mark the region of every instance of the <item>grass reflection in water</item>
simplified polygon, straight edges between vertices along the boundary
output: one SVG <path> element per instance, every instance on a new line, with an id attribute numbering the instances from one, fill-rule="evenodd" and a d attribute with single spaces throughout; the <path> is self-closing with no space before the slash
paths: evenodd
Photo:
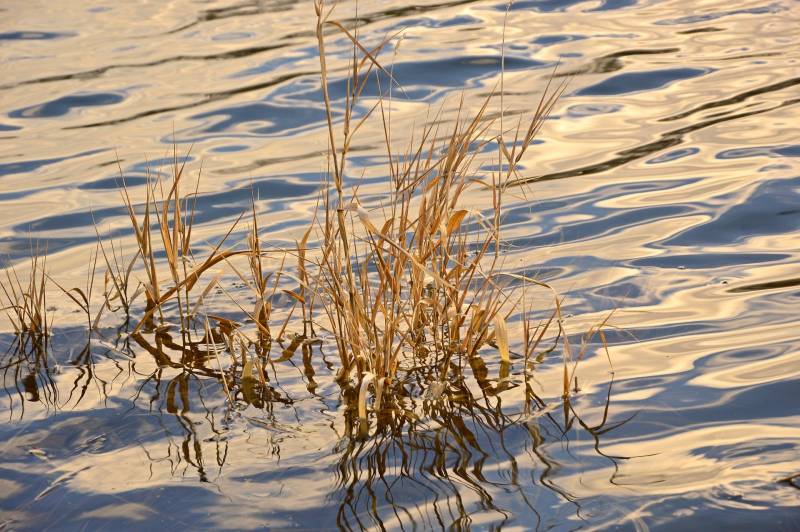
<path id="1" fill-rule="evenodd" d="M 138 443 L 150 464 L 150 476 L 166 468 L 173 476 L 217 484 L 223 479 L 231 445 L 248 446 L 247 440 L 230 440 L 231 424 L 244 423 L 268 435 L 261 451 L 280 463 L 281 447 L 286 438 L 302 437 L 303 423 L 292 423 L 275 409 L 290 410 L 311 396 L 325 409 L 339 409 L 342 418 L 331 418 L 338 440 L 333 444 L 330 465 L 334 478 L 326 508 L 336 508 L 336 526 L 346 529 L 415 523 L 424 527 L 468 526 L 475 506 L 509 521 L 523 504 L 527 514 L 541 519 L 539 510 L 554 503 L 540 489 L 572 504 L 577 518 L 582 514 L 580 498 L 558 483 L 555 473 L 566 466 L 552 449 L 568 449 L 572 438 L 578 443 L 588 434 L 598 457 L 613 465 L 627 457 L 609 456 L 602 451 L 602 437 L 628 420 L 610 422 L 611 383 L 604 397 L 599 421 L 588 423 L 569 399 L 548 401 L 534 393 L 534 382 L 510 367 L 505 378 L 490 378 L 480 371 L 451 383 L 446 393 L 434 399 L 416 392 L 430 376 L 418 370 L 404 388 L 410 391 L 392 407 L 376 414 L 384 419 L 367 438 L 360 429 L 357 404 L 358 390 L 353 386 L 344 389 L 339 399 L 316 393 L 334 383 L 330 371 L 313 362 L 325 358 L 320 346 L 296 341 L 284 345 L 280 358 L 264 361 L 264 381 L 242 382 L 239 369 L 215 370 L 216 355 L 205 340 L 191 342 L 164 329 L 149 333 L 121 334 L 112 342 L 93 337 L 77 355 L 69 354 L 63 360 L 29 344 L 25 353 L 15 338 L 4 358 L 5 388 L 21 383 L 9 409 L 22 419 L 25 403 L 40 403 L 53 412 L 81 409 L 83 400 L 93 401 L 90 386 L 105 403 L 113 388 L 131 390 L 128 415 L 151 415 L 160 428 Z M 305 391 L 294 385 L 291 391 L 280 386 L 280 377 L 291 371 L 302 373 Z M 525 400 L 504 405 L 503 392 L 523 387 Z M 218 400 L 229 388 L 234 407 Z M 540 519 L 535 528 L 548 528 Z M 92 446 L 97 436 L 84 444 Z"/>

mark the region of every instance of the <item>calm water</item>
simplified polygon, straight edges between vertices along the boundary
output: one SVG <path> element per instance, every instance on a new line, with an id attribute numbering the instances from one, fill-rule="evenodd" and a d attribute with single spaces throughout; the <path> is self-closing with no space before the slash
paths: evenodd
<path id="1" fill-rule="evenodd" d="M 153 338 L 138 342 L 118 333 L 111 319 L 89 344 L 70 303 L 54 299 L 57 331 L 47 358 L 1 354 L 0 445 L 0 529 L 157 528 L 427 528 L 590 529 L 800 529 L 800 454 L 800 53 L 800 3 L 793 1 L 518 0 L 507 18 L 505 93 L 509 118 L 532 108 L 557 61 L 559 74 L 575 76 L 521 171 L 531 183 L 508 201 L 506 269 L 539 273 L 566 296 L 567 327 L 577 334 L 615 307 L 611 374 L 605 354 L 595 349 L 579 368 L 580 391 L 566 412 L 559 399 L 557 357 L 538 367 L 536 389 L 548 407 L 525 408 L 521 386 L 488 395 L 473 406 L 421 407 L 418 425 L 362 441 L 351 439 L 334 373 L 336 356 L 328 344 L 290 353 L 271 368 L 271 402 L 228 410 L 214 369 L 176 354 L 167 360 L 151 356 Z M 274 245 L 291 244 L 310 222 L 326 162 L 312 5 L 288 0 L 131 2 L 10 0 L 0 4 L 0 259 L 15 262 L 27 256 L 31 239 L 48 244 L 50 268 L 64 284 L 81 284 L 95 239 L 93 216 L 105 236 L 128 236 L 115 179 L 117 156 L 132 193 L 141 195 L 148 162 L 157 168 L 176 141 L 194 174 L 203 162 L 198 238 L 214 240 L 249 203 L 251 181 L 259 192 L 262 223 Z M 385 55 L 404 91 L 393 94 L 394 143 L 403 147 L 429 110 L 444 108 L 443 122 L 451 125 L 460 94 L 474 110 L 498 81 L 504 5 L 498 1 L 343 3 L 337 17 L 355 22 L 368 44 L 399 31 L 403 40 Z M 354 149 L 350 177 L 365 176 L 360 195 L 379 194 L 385 179 L 384 135 L 375 124 L 364 130 Z M 332 93 L 341 95 L 349 47 L 343 39 L 331 37 Z"/>

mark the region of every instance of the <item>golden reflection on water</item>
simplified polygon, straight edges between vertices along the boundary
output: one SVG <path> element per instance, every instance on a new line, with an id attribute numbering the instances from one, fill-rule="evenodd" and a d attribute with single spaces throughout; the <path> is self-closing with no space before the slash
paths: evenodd
<path id="1" fill-rule="evenodd" d="M 499 362 L 487 361 L 487 381 L 464 383 L 475 404 L 408 402 L 405 421 L 365 440 L 353 435 L 352 414 L 333 380 L 336 356 L 324 346 L 293 346 L 293 355 L 271 365 L 269 384 L 239 392 L 236 411 L 227 412 L 219 367 L 203 348 L 168 336 L 132 337 L 114 320 L 89 344 L 68 302 L 55 301 L 58 330 L 47 353 L 39 346 L 10 347 L 0 362 L 5 391 L 0 468 L 0 522 L 34 528 L 54 518 L 99 526 L 121 518 L 146 527 L 167 516 L 171 523 L 201 526 L 400 527 L 491 526 L 570 529 L 611 526 L 686 526 L 694 518 L 716 525 L 764 526 L 774 514 L 790 529 L 798 498 L 797 483 L 778 482 L 800 471 L 799 411 L 792 397 L 800 382 L 797 305 L 798 251 L 798 58 L 795 2 L 653 2 L 520 2 L 506 27 L 505 124 L 530 109 L 556 61 L 561 75 L 573 75 L 569 90 L 523 163 L 527 185 L 510 199 L 504 263 L 508 271 L 538 273 L 566 296 L 567 329 L 578 334 L 616 308 L 612 344 L 613 382 L 603 351 L 593 350 L 578 368 L 580 392 L 566 411 L 558 396 L 561 373 L 555 355 L 538 366 L 528 388 L 516 360 L 506 381 L 498 382 Z M 16 261 L 28 252 L 30 238 L 48 241 L 51 268 L 63 285 L 81 284 L 94 239 L 93 212 L 102 234 L 121 238 L 126 223 L 114 181 L 117 156 L 135 194 L 140 192 L 145 161 L 167 156 L 173 135 L 183 152 L 193 142 L 191 167 L 204 166 L 200 191 L 208 201 L 196 236 L 212 243 L 248 203 L 250 180 L 264 185 L 257 207 L 276 247 L 300 237 L 314 212 L 326 145 L 319 107 L 311 5 L 303 2 L 111 3 L 70 1 L 37 5 L 13 1 L 0 19 L 0 64 L 8 74 L 0 83 L 0 252 Z M 461 91 L 472 106 L 496 84 L 504 9 L 497 1 L 442 4 L 358 3 L 362 37 L 372 42 L 403 28 L 404 39 L 389 55 L 409 99 L 395 93 L 391 106 L 393 143 L 403 147 L 426 118 L 443 106 L 442 126 L 452 126 Z M 354 151 L 351 179 L 364 175 L 359 195 L 377 204 L 384 189 L 382 130 L 377 122 L 366 126 Z M 345 72 L 349 44 L 336 40 L 332 70 L 339 81 Z M 468 199 L 478 209 L 487 205 L 487 195 L 475 191 Z M 356 17 L 353 3 L 342 4 L 342 18 Z M 7 37 L 24 29 L 34 37 Z"/>

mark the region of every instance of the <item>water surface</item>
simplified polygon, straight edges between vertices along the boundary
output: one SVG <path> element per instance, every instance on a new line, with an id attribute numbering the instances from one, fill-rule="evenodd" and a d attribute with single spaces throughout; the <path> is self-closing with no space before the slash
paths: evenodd
<path id="1" fill-rule="evenodd" d="M 594 348 L 579 369 L 580 390 L 566 409 L 559 398 L 557 357 L 538 367 L 534 389 L 547 405 L 527 404 L 521 385 L 497 389 L 473 405 L 427 406 L 418 422 L 361 442 L 353 438 L 334 377 L 337 357 L 329 345 L 307 347 L 273 365 L 269 401 L 244 401 L 230 413 L 213 362 L 151 356 L 153 337 L 137 343 L 112 321 L 89 343 L 70 302 L 54 300 L 57 331 L 47 357 L 8 351 L 0 360 L 4 392 L 0 408 L 0 529 L 138 528 L 358 528 L 659 529 L 800 529 L 800 335 L 800 129 L 799 3 L 789 0 L 736 2 L 519 0 L 507 14 L 504 86 L 505 124 L 533 109 L 550 74 L 570 78 L 568 89 L 521 166 L 525 183 L 508 197 L 506 270 L 540 274 L 566 296 L 567 327 L 577 334 L 616 307 L 610 352 L 613 374 L 603 351 Z M 310 221 L 325 171 L 326 137 L 311 3 L 282 0 L 136 2 L 92 1 L 10 1 L 0 8 L 0 250 L 3 263 L 24 260 L 34 240 L 47 245 L 50 267 L 64 284 L 82 284 L 97 228 L 106 238 L 130 235 L 118 191 L 118 164 L 133 195 L 143 196 L 147 172 L 167 170 L 174 141 L 195 175 L 202 162 L 197 238 L 215 241 L 250 203 L 252 185 L 271 245 L 292 245 Z M 460 95 L 474 112 L 499 81 L 505 3 L 492 1 L 342 3 L 337 12 L 371 45 L 396 32 L 403 36 L 384 53 L 402 89 L 392 89 L 393 142 L 399 147 L 441 106 L 443 125 L 451 127 Z M 361 197 L 379 199 L 386 176 L 383 132 L 375 123 L 363 131 L 350 159 L 349 183 L 362 179 Z M 345 39 L 331 36 L 331 95 L 343 98 L 349 46 Z M 477 193 L 470 201 L 485 209 L 489 199 Z M 367 87 L 369 99 L 389 83 Z M 511 381 L 519 383 L 521 368 L 516 363 Z"/>

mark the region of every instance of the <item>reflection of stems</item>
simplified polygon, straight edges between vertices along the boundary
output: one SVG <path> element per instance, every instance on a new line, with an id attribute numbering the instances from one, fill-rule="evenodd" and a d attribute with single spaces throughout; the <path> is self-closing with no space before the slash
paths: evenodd
<path id="1" fill-rule="evenodd" d="M 579 497 L 557 485 L 553 476 L 561 469 L 560 464 L 546 453 L 545 446 L 552 442 L 561 446 L 575 425 L 589 432 L 596 441 L 595 453 L 615 461 L 600 451 L 599 442 L 603 435 L 627 421 L 608 423 L 608 415 L 611 393 L 610 386 L 602 421 L 596 426 L 587 425 L 576 415 L 574 404 L 563 402 L 567 417 L 561 422 L 549 412 L 550 408 L 538 395 L 532 407 L 543 411 L 543 415 L 524 422 L 503 412 L 500 396 L 494 396 L 489 385 L 474 397 L 465 382 L 451 383 L 452 389 L 437 401 L 423 400 L 422 412 L 431 422 L 424 423 L 415 418 L 396 416 L 379 425 L 375 435 L 367 440 L 358 437 L 359 423 L 346 423 L 347 431 L 338 448 L 337 485 L 342 500 L 337 513 L 337 525 L 344 529 L 388 526 L 389 521 L 424 528 L 445 528 L 451 525 L 469 527 L 472 508 L 464 494 L 465 489 L 476 496 L 483 511 L 497 513 L 500 523 L 506 522 L 514 513 L 500 505 L 493 490 L 517 494 L 537 520 L 536 529 L 543 525 L 534 497 L 528 496 L 533 486 L 526 486 L 519 461 L 523 454 L 508 445 L 521 443 L 520 435 L 526 435 L 531 461 L 541 470 L 535 482 L 575 507 L 577 516 L 582 513 Z M 495 476 L 494 464 L 507 464 L 499 480 Z M 416 494 L 412 500 L 397 497 L 395 493 Z M 543 427 L 535 423 L 535 419 L 548 425 Z"/>

